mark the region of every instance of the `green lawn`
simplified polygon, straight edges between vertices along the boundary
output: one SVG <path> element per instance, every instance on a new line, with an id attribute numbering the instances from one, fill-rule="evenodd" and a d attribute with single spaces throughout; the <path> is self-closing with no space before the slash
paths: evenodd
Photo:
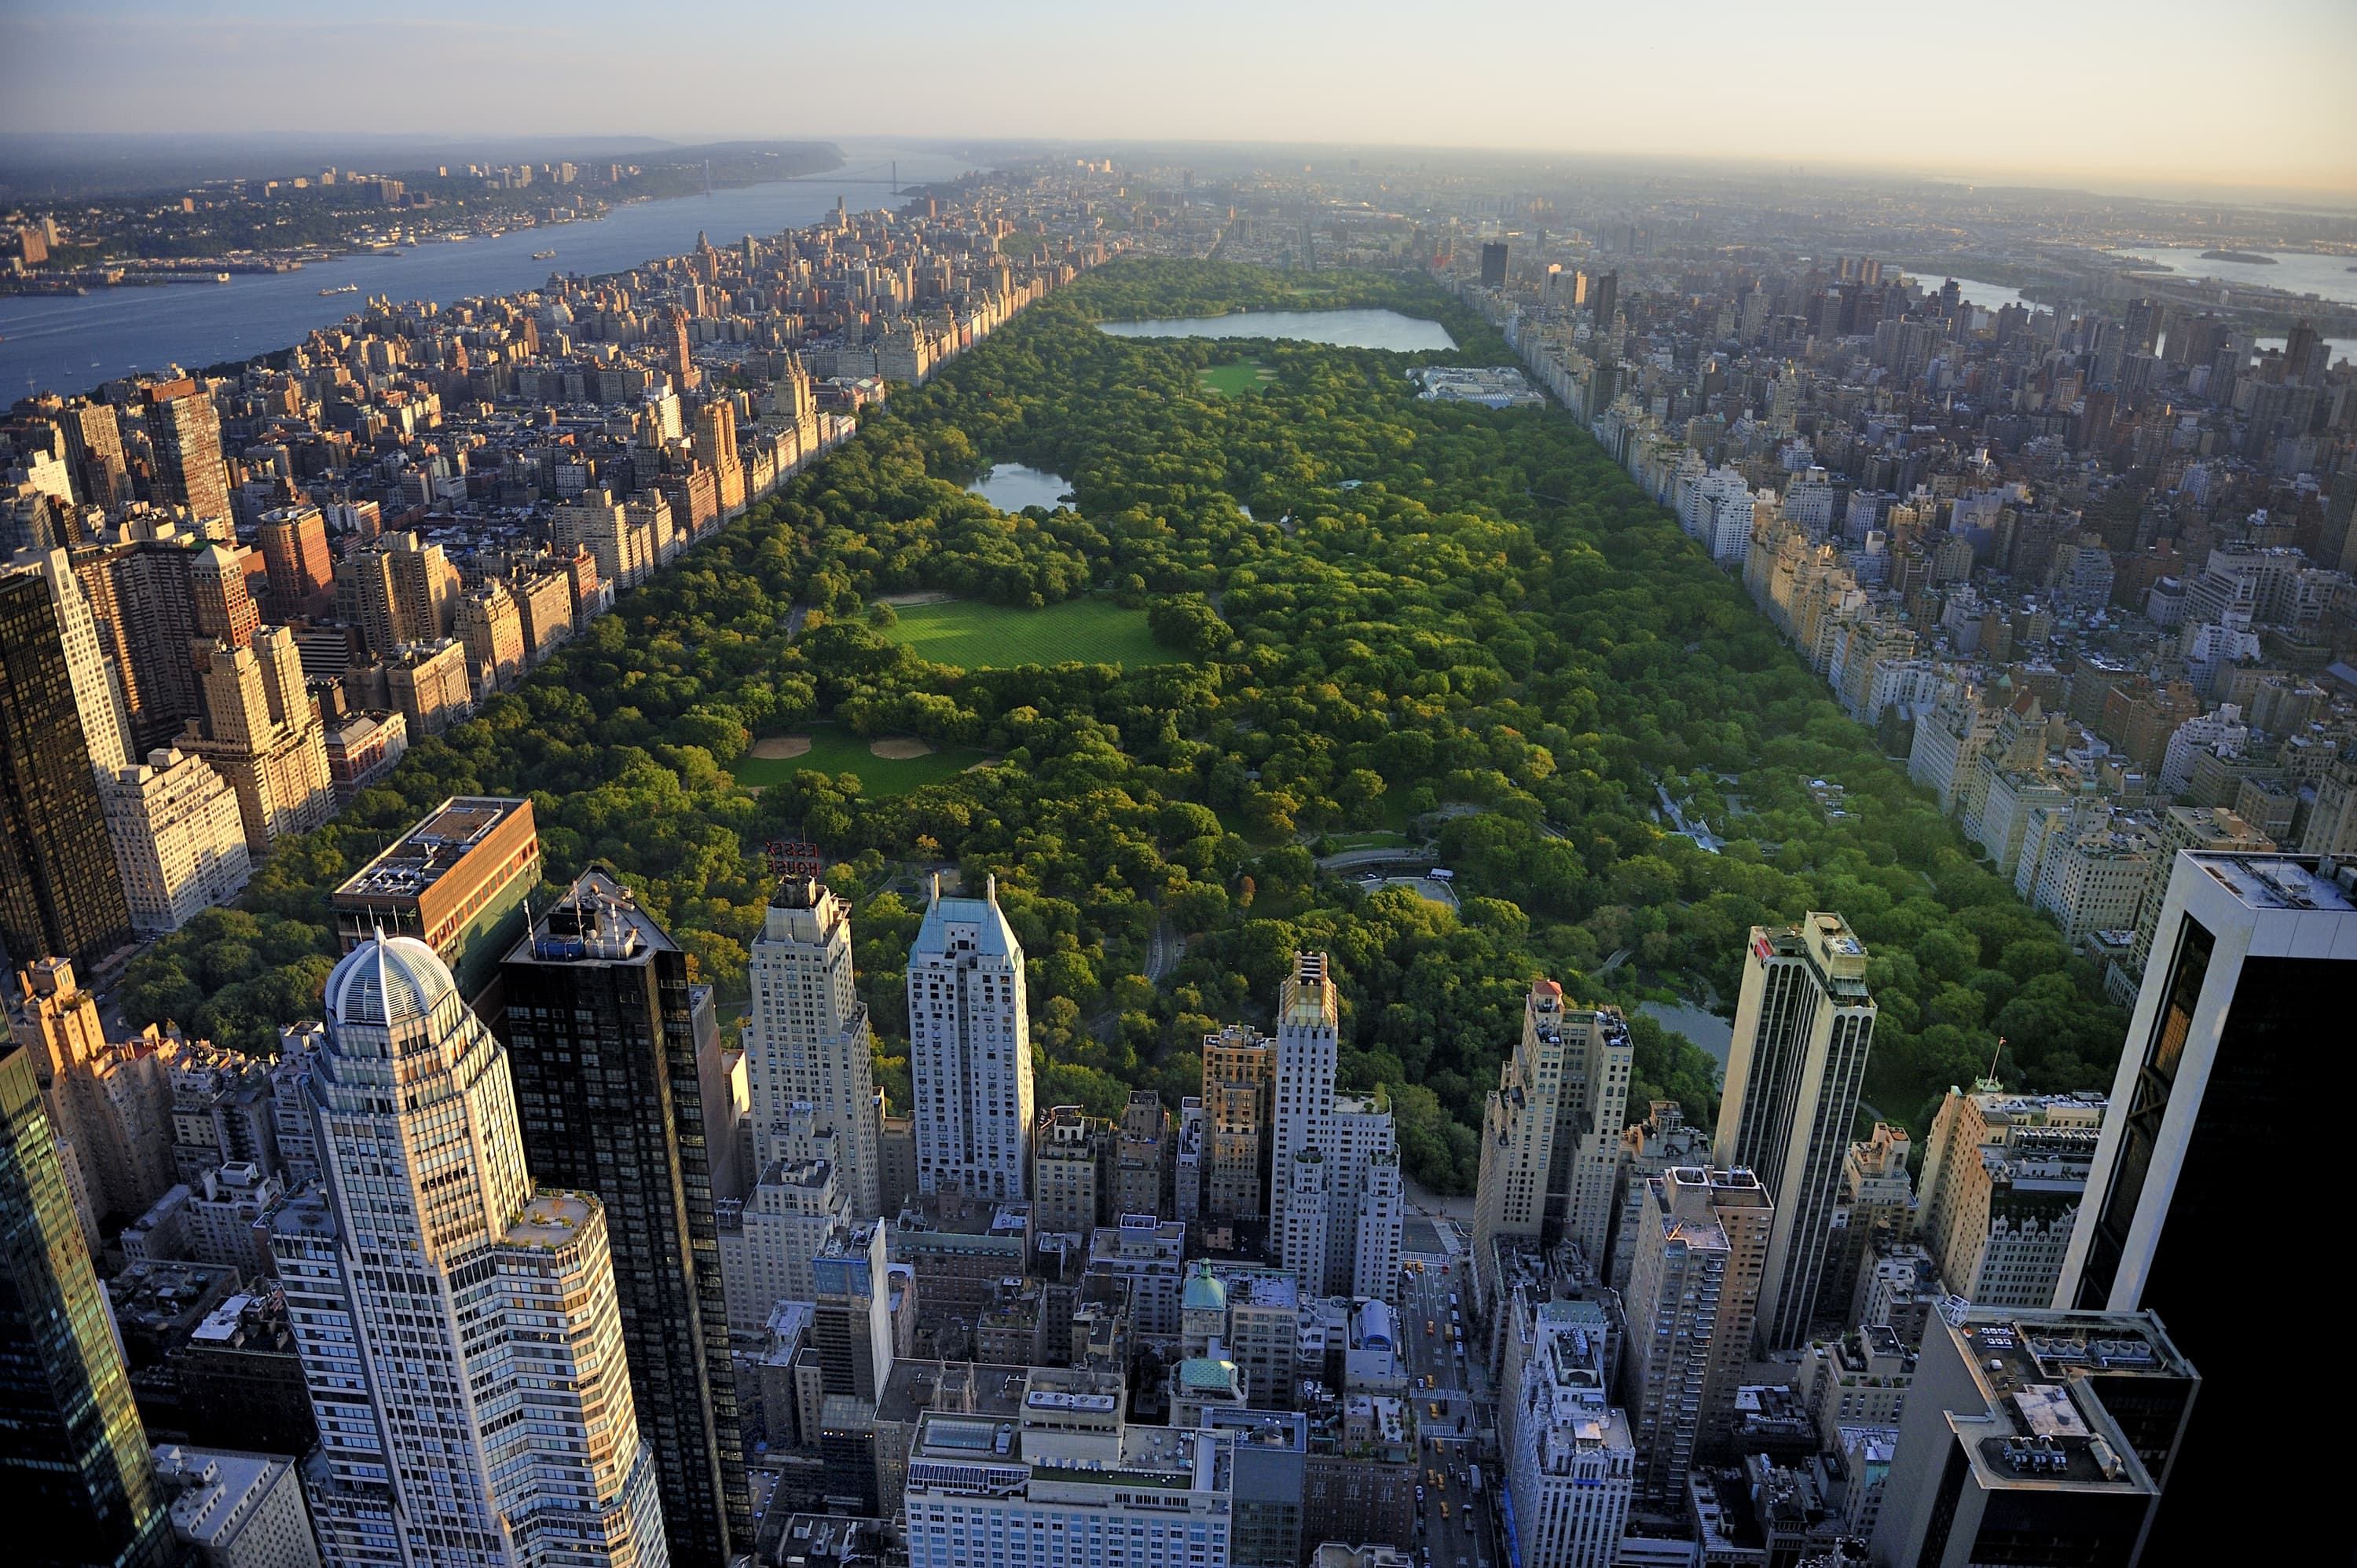
<path id="1" fill-rule="evenodd" d="M 804 726 L 794 733 L 809 737 L 812 748 L 804 755 L 788 758 L 759 758 L 748 753 L 737 759 L 732 770 L 738 783 L 764 787 L 789 782 L 797 771 L 813 769 L 833 775 L 847 772 L 858 775 L 868 796 L 896 795 L 951 778 L 985 758 L 983 752 L 955 747 L 905 760 L 875 757 L 867 741 L 836 725 L 820 724 Z"/>
<path id="2" fill-rule="evenodd" d="M 1235 396 L 1273 383 L 1275 378 L 1274 371 L 1256 361 L 1246 360 L 1236 363 L 1213 367 L 1198 371 L 1199 381 L 1205 390 L 1222 396 Z"/>
<path id="3" fill-rule="evenodd" d="M 900 609 L 897 622 L 883 634 L 932 661 L 973 670 L 1072 661 L 1138 666 L 1178 661 L 1181 655 L 1153 641 L 1144 612 L 1124 608 L 1108 599 L 1084 597 L 1035 611 L 965 599 Z"/>

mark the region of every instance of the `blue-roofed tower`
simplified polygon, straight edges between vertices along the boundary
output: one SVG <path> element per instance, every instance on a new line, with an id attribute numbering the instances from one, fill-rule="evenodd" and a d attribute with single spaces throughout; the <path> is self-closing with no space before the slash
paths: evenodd
<path id="1" fill-rule="evenodd" d="M 938 876 L 907 966 L 909 1055 L 920 1192 L 958 1192 L 981 1199 L 1020 1199 L 1026 1196 L 1034 1098 L 1022 948 L 996 899 L 995 876 L 981 899 L 942 896 Z"/>

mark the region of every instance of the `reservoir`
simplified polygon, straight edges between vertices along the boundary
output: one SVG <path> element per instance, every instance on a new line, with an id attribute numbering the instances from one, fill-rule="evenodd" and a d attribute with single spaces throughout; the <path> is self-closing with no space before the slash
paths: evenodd
<path id="1" fill-rule="evenodd" d="M 1060 476 L 1020 464 L 1003 463 L 994 465 L 965 488 L 969 493 L 978 495 L 1003 511 L 1015 512 L 1035 505 L 1052 511 L 1060 505 L 1069 505 L 1070 482 Z"/>
<path id="2" fill-rule="evenodd" d="M 1101 322 L 1100 329 L 1113 336 L 1130 338 L 1189 338 L 1305 340 L 1328 346 L 1406 352 L 1453 349 L 1458 346 L 1440 324 L 1378 307 L 1304 311 L 1253 311 L 1216 317 Z"/>
<path id="3" fill-rule="evenodd" d="M 511 231 L 508 234 L 342 258 L 284 274 L 232 274 L 228 284 L 94 289 L 85 295 L 0 297 L 0 406 L 34 389 L 75 393 L 136 370 L 156 370 L 174 362 L 191 370 L 284 349 L 356 311 L 369 295 L 445 303 L 469 296 L 509 294 L 544 284 L 553 271 L 591 277 L 691 250 L 700 231 L 716 248 L 814 222 L 834 210 L 839 197 L 852 211 L 886 205 L 891 149 L 845 145 L 845 167 L 829 174 L 618 207 L 604 219 Z M 898 174 L 903 185 L 957 177 L 971 166 L 946 154 L 900 151 Z M 319 289 L 357 284 L 359 293 L 320 297 Z M 533 252 L 556 251 L 554 260 L 533 261 Z"/>

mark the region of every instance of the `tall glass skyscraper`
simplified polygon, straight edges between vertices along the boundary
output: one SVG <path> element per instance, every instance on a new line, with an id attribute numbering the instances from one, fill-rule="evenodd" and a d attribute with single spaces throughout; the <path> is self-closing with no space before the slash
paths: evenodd
<path id="1" fill-rule="evenodd" d="M 73 681 L 49 586 L 38 573 L 0 574 L 0 941 L 19 966 L 52 955 L 67 958 L 86 976 L 98 973 L 106 959 L 133 941 L 128 908 L 111 846 Z"/>
<path id="2" fill-rule="evenodd" d="M 0 1517 L 8 1520 L 8 1561 L 91 1568 L 157 1568 L 172 1544 L 172 1533 L 102 1293 L 63 1176 L 29 1051 L 0 1042 Z"/>
<path id="3" fill-rule="evenodd" d="M 537 1179 L 595 1190 L 606 1204 L 625 1345 L 641 1435 L 655 1455 L 674 1563 L 726 1563 L 752 1547 L 753 1523 L 744 1463 L 711 1182 L 704 1079 L 722 1080 L 718 1037 L 698 1041 L 684 952 L 614 879 L 595 869 L 582 875 L 501 961 L 500 1022 L 519 1099 L 526 1160 Z"/>
<path id="4" fill-rule="evenodd" d="M 2057 1308 L 2154 1314 L 2202 1379 L 2183 1445 L 2147 1462 L 2168 1489 L 2152 1532 L 2155 1541 L 2180 1541 L 2212 1523 L 2218 1499 L 2273 1496 L 2326 1498 L 2340 1477 L 2332 1445 L 2261 1440 L 2287 1409 L 2334 1409 L 2352 1383 L 2336 1355 L 2304 1359 L 2290 1391 L 2257 1319 L 2265 1304 L 2280 1298 L 2320 1241 L 2309 1163 L 2287 1161 L 2278 1172 L 2253 1153 L 2348 1101 L 2352 1000 L 2357 999 L 2357 873 L 2344 857 L 2183 852 L 2175 858 L 2160 908 L 2152 949 L 2054 1304 Z"/>
<path id="5" fill-rule="evenodd" d="M 624 1353 L 603 1207 L 593 1194 L 533 1189 L 504 1052 L 496 1036 L 461 1000 L 450 972 L 425 942 L 402 937 L 366 940 L 337 965 L 325 986 L 326 1041 L 307 1085 L 326 1189 L 282 1208 L 272 1240 L 323 1443 L 305 1478 L 328 1563 L 465 1568 L 668 1568 L 654 1459 L 640 1439 Z"/>

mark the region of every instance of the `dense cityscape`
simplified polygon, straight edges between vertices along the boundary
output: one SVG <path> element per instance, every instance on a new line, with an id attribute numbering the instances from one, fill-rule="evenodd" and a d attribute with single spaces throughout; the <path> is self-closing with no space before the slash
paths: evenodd
<path id="1" fill-rule="evenodd" d="M 681 227 L 673 254 L 448 299 L 329 286 L 266 349 L 28 392 L 0 420 L 0 927 L 10 1020 L 0 1085 L 0 1491 L 30 1563 L 135 1568 L 1815 1568 L 2208 1563 L 2267 1526 L 2255 1498 L 2322 1484 L 2322 1444 L 2266 1443 L 2248 1290 L 2224 1271 L 2290 1254 L 2298 1204 L 2258 1193 L 2253 1147 L 2319 1085 L 2357 940 L 2357 209 L 1470 153 L 1057 144 L 838 199 L 817 221 L 759 234 L 706 231 L 709 193 L 822 172 L 840 153 L 814 141 L 577 156 L 248 168 L 124 188 L 0 187 L 12 332 L 103 289 L 604 222 L 625 203 Z"/>

